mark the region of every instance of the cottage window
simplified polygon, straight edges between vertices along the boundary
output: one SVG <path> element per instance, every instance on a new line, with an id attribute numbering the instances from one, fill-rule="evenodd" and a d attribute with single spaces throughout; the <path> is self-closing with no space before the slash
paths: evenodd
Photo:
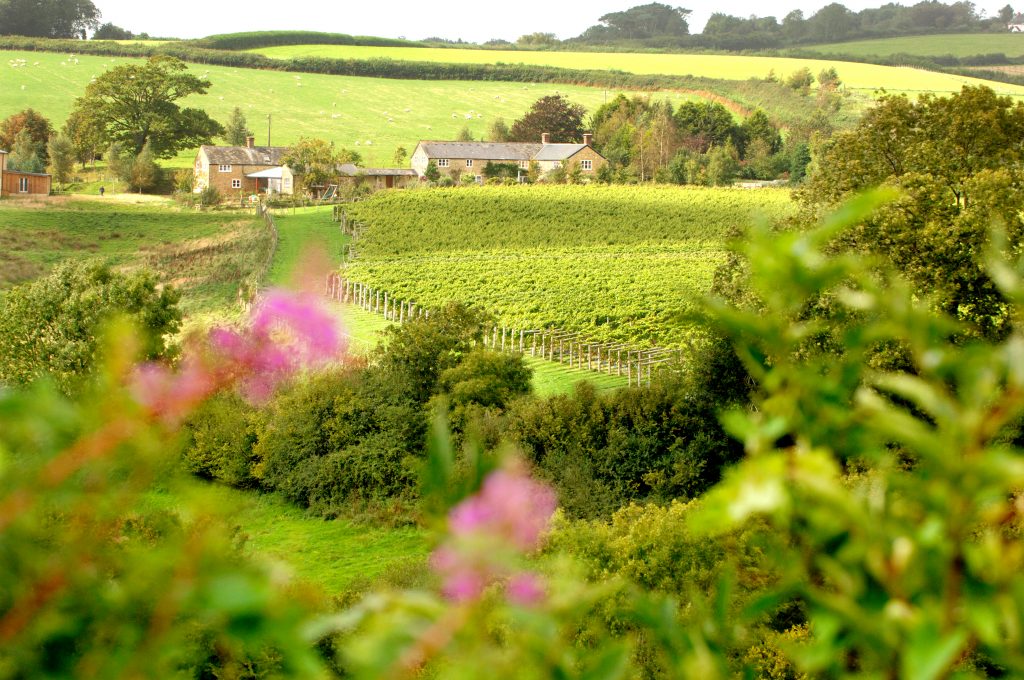
<path id="1" fill-rule="evenodd" d="M 593 169 L 592 160 L 586 159 L 581 161 L 581 166 L 582 170 L 586 171 L 590 171 Z"/>
<path id="2" fill-rule="evenodd" d="M 466 167 L 468 168 L 472 168 L 473 166 L 473 159 L 467 159 L 466 162 Z"/>
<path id="3" fill-rule="evenodd" d="M 19 193 L 28 193 L 29 189 L 29 179 L 26 177 L 20 177 L 19 180 Z"/>
<path id="4" fill-rule="evenodd" d="M 529 161 L 522 160 L 520 161 L 519 162 L 519 168 L 522 169 L 528 169 L 529 167 Z"/>
<path id="5" fill-rule="evenodd" d="M 241 189 L 242 187 L 242 183 L 241 179 L 232 179 L 231 183 L 231 187 L 234 189 Z"/>
<path id="6" fill-rule="evenodd" d="M 556 169 L 561 168 L 562 164 L 560 163 L 562 162 L 557 160 L 552 162 L 552 168 Z"/>
<path id="7" fill-rule="evenodd" d="M 220 173 L 228 173 L 232 172 L 232 165 L 229 164 L 225 165 L 226 164 L 221 164 L 218 168 Z"/>
<path id="8" fill-rule="evenodd" d="M 450 166 L 450 160 L 448 159 L 438 159 L 437 164 L 438 168 L 446 168 Z"/>

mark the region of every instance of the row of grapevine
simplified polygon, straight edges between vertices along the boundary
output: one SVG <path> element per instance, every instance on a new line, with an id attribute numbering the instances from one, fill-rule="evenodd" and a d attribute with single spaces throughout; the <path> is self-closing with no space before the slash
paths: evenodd
<path id="1" fill-rule="evenodd" d="M 535 329 L 522 329 L 494 326 L 482 336 L 484 346 L 497 351 L 527 354 L 578 369 L 603 373 L 627 378 L 627 384 L 639 386 L 650 383 L 655 371 L 681 365 L 683 359 L 682 351 L 663 348 L 638 348 L 625 343 L 613 343 L 599 342 L 577 333 L 553 328 Z M 421 304 L 397 297 L 390 293 L 331 273 L 325 281 L 325 293 L 330 299 L 347 304 L 352 304 L 397 323 L 430 317 L 430 310 Z"/>
<path id="2" fill-rule="evenodd" d="M 469 303 L 490 313 L 502 327 L 522 329 L 555 328 L 584 335 L 595 343 L 627 343 L 635 346 L 681 348 L 690 345 L 697 327 L 689 319 L 697 301 L 709 291 L 715 270 L 725 258 L 725 243 L 730 234 L 757 219 L 783 220 L 793 212 L 788 192 L 773 190 L 704 189 L 669 187 L 535 186 L 392 192 L 343 208 L 337 217 L 357 241 L 341 274 L 374 289 L 436 309 L 453 300 Z"/>

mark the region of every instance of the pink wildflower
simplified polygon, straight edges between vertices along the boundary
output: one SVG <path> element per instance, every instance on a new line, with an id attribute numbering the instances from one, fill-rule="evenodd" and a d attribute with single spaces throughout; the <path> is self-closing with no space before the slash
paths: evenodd
<path id="1" fill-rule="evenodd" d="M 527 572 L 514 575 L 510 578 L 506 589 L 509 599 L 518 604 L 526 606 L 534 605 L 542 601 L 545 594 L 543 585 L 539 577 L 535 574 Z"/>
<path id="2" fill-rule="evenodd" d="M 449 517 L 450 540 L 433 554 L 431 564 L 443 579 L 443 594 L 453 601 L 462 602 L 478 598 L 489 584 L 512 574 L 516 555 L 536 549 L 556 506 L 555 494 L 549 487 L 532 479 L 520 468 L 493 472 L 485 481 L 479 493 L 467 499 L 452 510 Z M 524 604 L 534 604 L 543 598 L 544 592 L 538 577 L 524 572 L 512 575 L 507 591 L 511 600 Z"/>
<path id="3" fill-rule="evenodd" d="M 216 390 L 233 385 L 250 401 L 258 403 L 267 400 L 279 384 L 301 368 L 321 365 L 343 354 L 344 346 L 333 318 L 311 298 L 304 298 L 273 290 L 254 313 L 249 328 L 240 331 L 218 328 L 209 331 L 206 352 L 197 351 L 190 355 L 176 374 L 158 364 L 140 367 L 133 379 L 132 389 L 138 401 L 152 413 L 173 425 Z"/>
<path id="4" fill-rule="evenodd" d="M 445 597 L 456 602 L 463 602 L 475 599 L 481 595 L 488 584 L 494 577 L 487 565 L 475 563 L 467 559 L 452 548 L 441 547 L 431 557 L 431 566 L 445 578 L 442 588 Z"/>
<path id="5" fill-rule="evenodd" d="M 217 383 L 214 377 L 197 361 L 186 361 L 177 373 L 172 372 L 169 368 L 161 364 L 151 363 L 139 366 L 132 377 L 130 388 L 136 400 L 152 414 L 170 425 L 176 424 L 194 408 L 216 390 Z"/>
<path id="6" fill-rule="evenodd" d="M 277 332 L 284 332 L 291 337 L 285 338 L 289 350 L 297 360 L 308 366 L 320 364 L 337 358 L 343 348 L 334 318 L 314 300 L 285 293 L 281 291 L 271 291 L 257 309 L 253 317 L 252 330 L 254 336 L 269 339 Z"/>
<path id="7" fill-rule="evenodd" d="M 556 507 L 555 495 L 549 487 L 520 472 L 508 471 L 497 471 L 486 479 L 480 492 L 462 503 L 453 510 L 448 521 L 453 534 L 491 533 L 506 539 L 523 552 L 537 548 L 540 537 Z"/>

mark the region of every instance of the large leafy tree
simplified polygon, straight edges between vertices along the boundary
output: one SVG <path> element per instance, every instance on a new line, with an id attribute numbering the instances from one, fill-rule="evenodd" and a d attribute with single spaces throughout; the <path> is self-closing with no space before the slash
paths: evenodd
<path id="1" fill-rule="evenodd" d="M 511 141 L 522 142 L 540 142 L 542 133 L 551 133 L 551 142 L 575 142 L 581 140 L 584 130 L 583 122 L 586 111 L 582 105 L 572 103 L 562 95 L 549 95 L 537 100 L 523 117 L 515 121 L 511 127 L 509 137 Z"/>
<path id="2" fill-rule="evenodd" d="M 15 146 L 17 138 L 22 131 L 26 131 L 37 155 L 45 161 L 46 145 L 54 130 L 49 120 L 32 108 L 28 108 L 5 119 L 0 125 L 0 149 L 12 150 Z"/>
<path id="3" fill-rule="evenodd" d="M 170 158 L 179 151 L 212 142 L 213 138 L 224 134 L 224 128 L 201 109 L 179 107 L 178 101 L 194 94 L 205 94 L 211 86 L 209 82 L 189 73 L 185 64 L 174 57 L 156 56 L 141 64 L 130 64 L 116 67 L 101 75 L 87 87 L 85 95 L 76 100 L 72 115 L 82 115 L 93 119 L 103 129 L 105 142 L 118 142 L 135 156 L 148 144 L 155 158 Z"/>
<path id="4" fill-rule="evenodd" d="M 643 39 L 664 36 L 683 36 L 689 33 L 687 18 L 692 12 L 681 7 L 674 7 L 660 3 L 651 3 L 634 7 L 624 11 L 605 14 L 599 20 L 606 30 L 609 37 L 616 37 L 626 39 Z"/>
<path id="5" fill-rule="evenodd" d="M 339 175 L 338 166 L 347 163 L 358 165 L 363 161 L 358 153 L 344 149 L 338 149 L 331 143 L 319 138 L 300 138 L 298 142 L 292 146 L 282 162 L 294 172 L 301 187 L 307 191 L 314 192 L 316 188 L 338 181 Z"/>
<path id="6" fill-rule="evenodd" d="M 859 191 L 882 184 L 900 189 L 901 199 L 865 220 L 842 239 L 842 247 L 886 257 L 917 285 L 919 294 L 932 297 L 944 311 L 971 323 L 976 332 L 998 338 L 1010 328 L 1006 302 L 982 267 L 993 222 L 1005 228 L 1012 250 L 1024 243 L 1024 104 L 997 95 L 988 87 L 967 87 L 947 99 L 926 94 L 913 101 L 903 96 L 887 96 L 851 130 L 837 135 L 818 152 L 814 172 L 797 197 L 812 219 Z"/>
<path id="7" fill-rule="evenodd" d="M 100 121 L 87 110 L 75 109 L 65 122 L 63 132 L 71 141 L 76 160 L 81 163 L 83 167 L 90 162 L 94 162 L 105 146 L 105 131 Z"/>
<path id="8" fill-rule="evenodd" d="M 698 101 L 681 103 L 674 115 L 680 134 L 691 141 L 689 145 L 702 152 L 713 146 L 721 146 L 731 141 L 735 142 L 740 135 L 732 115 L 722 104 L 715 102 Z"/>
<path id="9" fill-rule="evenodd" d="M 91 0 L 0 0 L 0 34 L 55 38 L 85 38 L 88 31 L 98 28 L 101 14 Z"/>

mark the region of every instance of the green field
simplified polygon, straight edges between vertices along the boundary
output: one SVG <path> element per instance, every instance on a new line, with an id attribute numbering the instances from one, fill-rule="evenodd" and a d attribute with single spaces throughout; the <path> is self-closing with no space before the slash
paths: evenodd
<path id="1" fill-rule="evenodd" d="M 171 493 L 151 492 L 146 500 L 153 508 L 175 511 L 181 506 L 208 508 L 238 528 L 238 538 L 244 539 L 244 551 L 257 560 L 278 567 L 283 566 L 294 580 L 317 587 L 329 596 L 336 596 L 351 588 L 392 574 L 403 567 L 412 568 L 425 562 L 429 547 L 425 532 L 416 528 L 388 528 L 357 524 L 344 520 L 327 520 L 309 516 L 302 510 L 278 497 L 193 481 Z"/>
<path id="2" fill-rule="evenodd" d="M 302 136 L 320 137 L 360 153 L 369 166 L 390 166 L 396 148 L 403 145 L 410 153 L 420 139 L 453 139 L 465 125 L 478 137 L 483 135 L 497 116 L 510 122 L 523 114 L 537 98 L 559 92 L 592 110 L 618 92 L 586 87 L 496 82 L 397 80 L 291 73 L 225 67 L 190 65 L 192 72 L 208 76 L 212 86 L 207 95 L 190 98 L 185 104 L 202 108 L 223 123 L 236 105 L 242 108 L 261 145 L 267 140 L 267 115 L 272 115 L 272 143 L 286 146 Z M 32 106 L 60 126 L 92 77 L 116 65 L 141 61 L 136 59 L 81 55 L 74 58 L 51 53 L 2 51 L 0 57 L 0 118 Z M 175 167 L 191 167 L 196 153 L 189 151 L 166 163 Z M 11 67 L 11 60 L 24 59 L 26 66 Z M 694 97 L 676 93 L 676 102 Z"/>
<path id="3" fill-rule="evenodd" d="M 777 220 L 792 212 L 788 191 L 657 187 L 529 187 L 485 187 L 383 194 L 348 209 L 351 216 L 369 225 L 357 243 L 358 258 L 344 267 L 347 276 L 427 307 L 437 307 L 453 299 L 474 304 L 494 314 L 501 324 L 519 329 L 554 328 L 580 332 L 595 340 L 666 346 L 684 346 L 690 331 L 682 317 L 708 289 L 715 269 L 724 256 L 724 241 L 729 230 L 759 219 Z"/>
<path id="4" fill-rule="evenodd" d="M 71 259 L 95 259 L 123 269 L 145 267 L 157 272 L 162 282 L 174 284 L 183 294 L 182 309 L 188 315 L 233 309 L 239 285 L 265 259 L 269 245 L 269 237 L 262 222 L 249 213 L 233 211 L 200 213 L 180 210 L 172 201 L 127 195 L 111 196 L 104 198 L 51 198 L 44 201 L 5 201 L 0 204 L 0 288 L 36 278 L 61 262 Z"/>
<path id="5" fill-rule="evenodd" d="M 611 69 L 640 74 L 689 75 L 728 80 L 742 80 L 766 77 L 770 72 L 783 77 L 804 67 L 816 74 L 825 68 L 834 67 L 848 89 L 872 92 L 883 88 L 889 92 L 957 92 L 966 84 L 988 84 L 1001 93 L 1024 95 L 1023 87 L 922 70 L 846 62 L 775 57 L 693 54 L 664 54 L 526 51 L 505 51 L 429 48 L 404 48 L 310 45 L 265 48 L 252 51 L 276 58 L 317 57 L 358 59 L 385 58 L 399 60 L 467 63 L 520 63 L 578 69 Z"/>
<path id="6" fill-rule="evenodd" d="M 1014 33 L 998 33 L 994 34 L 957 34 L 912 36 L 812 45 L 802 49 L 818 51 L 824 54 L 840 54 L 865 57 L 870 56 L 887 56 L 895 54 L 906 54 L 918 56 L 939 56 L 952 55 L 958 57 L 965 57 L 997 53 L 1002 53 L 1009 57 L 1024 56 L 1024 34 Z"/>

